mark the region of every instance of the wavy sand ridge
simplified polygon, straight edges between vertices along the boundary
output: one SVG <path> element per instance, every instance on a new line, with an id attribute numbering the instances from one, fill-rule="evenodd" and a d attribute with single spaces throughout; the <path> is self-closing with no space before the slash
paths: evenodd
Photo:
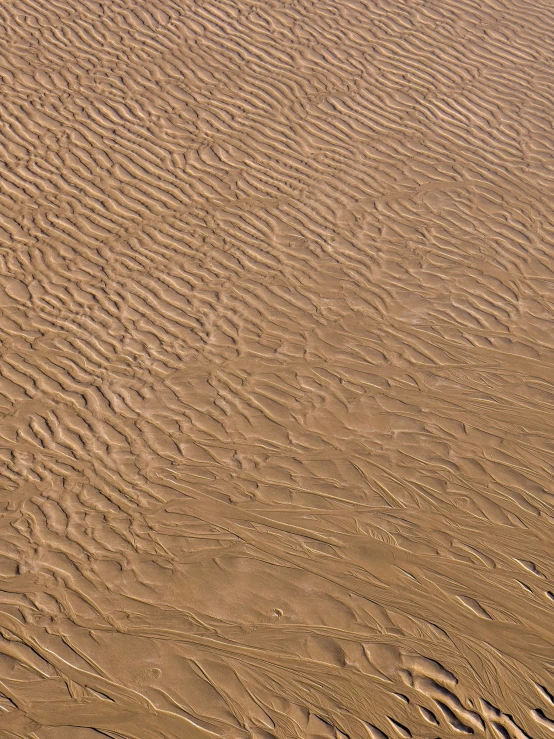
<path id="1" fill-rule="evenodd" d="M 470 733 L 495 739 L 546 739 L 554 734 L 554 392 L 553 388 L 554 198 L 554 8 L 534 0 L 344 0 L 237 0 L 4 0 L 0 13 L 0 177 L 0 476 L 0 739 L 275 739 L 448 739 Z"/>

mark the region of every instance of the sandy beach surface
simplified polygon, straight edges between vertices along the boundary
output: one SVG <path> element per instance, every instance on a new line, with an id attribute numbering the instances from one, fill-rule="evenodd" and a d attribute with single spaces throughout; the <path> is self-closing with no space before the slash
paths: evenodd
<path id="1" fill-rule="evenodd" d="M 534 0 L 1 0 L 0 22 L 0 739 L 456 739 L 553 739 L 554 716 L 554 4 Z"/>

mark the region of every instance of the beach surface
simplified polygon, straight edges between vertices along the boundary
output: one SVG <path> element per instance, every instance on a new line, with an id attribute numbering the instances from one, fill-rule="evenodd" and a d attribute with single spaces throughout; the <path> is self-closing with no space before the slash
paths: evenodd
<path id="1" fill-rule="evenodd" d="M 554 5 L 532 0 L 1 0 L 0 16 L 0 739 L 457 739 L 554 739 Z"/>

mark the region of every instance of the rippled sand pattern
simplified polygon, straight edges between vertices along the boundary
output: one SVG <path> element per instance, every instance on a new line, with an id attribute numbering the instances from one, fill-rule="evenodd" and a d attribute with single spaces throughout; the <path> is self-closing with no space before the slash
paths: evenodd
<path id="1" fill-rule="evenodd" d="M 0 7 L 0 483 L 0 739 L 449 739 L 469 734 L 492 739 L 546 739 L 554 735 L 554 5 L 536 0 L 3 0 Z"/>

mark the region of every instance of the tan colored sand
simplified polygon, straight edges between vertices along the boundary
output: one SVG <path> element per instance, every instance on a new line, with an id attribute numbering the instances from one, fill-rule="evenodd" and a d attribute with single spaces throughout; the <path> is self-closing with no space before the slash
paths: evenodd
<path id="1" fill-rule="evenodd" d="M 529 0 L 2 0 L 0 18 L 0 739 L 449 739 L 467 734 L 494 739 L 546 739 L 554 734 L 554 5 Z"/>

